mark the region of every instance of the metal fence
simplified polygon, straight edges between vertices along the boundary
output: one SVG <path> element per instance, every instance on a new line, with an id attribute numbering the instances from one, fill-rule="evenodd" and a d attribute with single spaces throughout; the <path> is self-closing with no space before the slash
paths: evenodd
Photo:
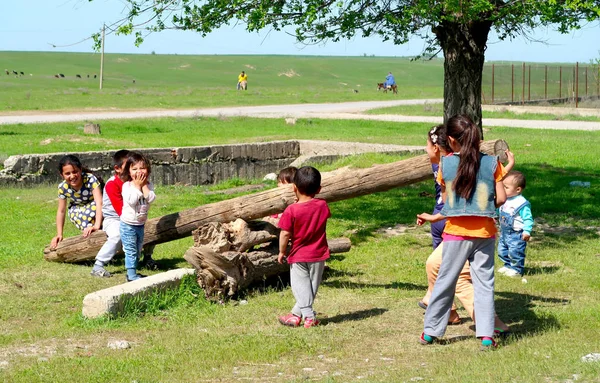
<path id="1" fill-rule="evenodd" d="M 530 104 L 543 102 L 552 103 L 574 103 L 576 108 L 583 101 L 600 99 L 600 68 L 596 65 L 582 65 L 540 64 L 513 64 L 491 63 L 484 66 L 482 86 L 482 103 L 487 104 Z"/>

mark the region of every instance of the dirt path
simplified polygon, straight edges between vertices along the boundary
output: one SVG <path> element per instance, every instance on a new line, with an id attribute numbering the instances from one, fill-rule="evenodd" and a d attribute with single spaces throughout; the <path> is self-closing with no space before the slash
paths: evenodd
<path id="1" fill-rule="evenodd" d="M 442 117 L 389 115 L 369 115 L 361 113 L 370 109 L 402 105 L 412 105 L 430 103 L 442 103 L 442 99 L 419 99 L 411 100 L 371 101 L 319 104 L 300 104 L 213 108 L 178 110 L 101 111 L 38 113 L 13 114 L 0 116 L 0 124 L 28 124 L 79 121 L 97 121 L 113 119 L 129 119 L 175 117 L 187 118 L 192 117 L 239 117 L 243 116 L 265 118 L 309 118 L 355 120 L 367 120 L 397 122 L 421 122 L 435 124 L 442 123 Z M 499 126 L 519 128 L 600 131 L 600 122 L 542 120 L 486 119 L 483 126 Z M 578 109 L 552 108 L 551 112 L 548 107 L 526 107 L 502 106 L 501 109 L 520 112 L 576 114 L 582 111 Z M 586 113 L 597 113 L 593 110 Z"/>

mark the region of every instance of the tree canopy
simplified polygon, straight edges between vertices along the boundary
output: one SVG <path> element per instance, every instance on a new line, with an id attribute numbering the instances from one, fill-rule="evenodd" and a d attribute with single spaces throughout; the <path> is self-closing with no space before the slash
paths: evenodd
<path id="1" fill-rule="evenodd" d="M 528 34 L 536 27 L 551 26 L 564 33 L 600 18 L 600 0 L 351 0 L 123 0 L 128 6 L 128 14 L 113 25 L 117 33 L 136 34 L 136 44 L 142 43 L 145 34 L 170 29 L 195 31 L 205 36 L 219 27 L 241 22 L 250 33 L 266 29 L 291 31 L 299 42 L 310 43 L 374 36 L 397 45 L 405 43 L 413 36 L 420 36 L 429 43 L 425 53 L 432 54 L 442 49 L 445 60 L 445 80 L 444 84 L 445 118 L 457 113 L 467 113 L 481 125 L 481 78 L 488 35 L 493 28 L 501 40 Z"/>

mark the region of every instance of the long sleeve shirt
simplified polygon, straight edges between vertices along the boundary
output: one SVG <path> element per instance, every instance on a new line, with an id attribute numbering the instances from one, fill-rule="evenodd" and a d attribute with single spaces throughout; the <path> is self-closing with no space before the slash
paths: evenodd
<path id="1" fill-rule="evenodd" d="M 534 224 L 534 220 L 532 214 L 531 208 L 529 202 L 523 206 L 522 205 L 528 201 L 521 195 L 516 195 L 518 196 L 509 197 L 500 209 L 505 212 L 509 214 L 513 214 L 515 209 L 522 206 L 517 213 L 514 217 L 513 229 L 516 231 L 523 230 L 523 233 L 530 235 Z"/>
<path id="2" fill-rule="evenodd" d="M 123 183 L 122 193 L 123 199 L 123 207 L 121 217 L 121 221 L 130 225 L 139 226 L 144 225 L 148 216 L 148 211 L 151 203 L 155 200 L 156 196 L 154 192 L 154 187 L 152 183 L 147 184 L 150 191 L 147 197 L 144 197 L 143 192 L 136 188 L 131 181 Z"/>

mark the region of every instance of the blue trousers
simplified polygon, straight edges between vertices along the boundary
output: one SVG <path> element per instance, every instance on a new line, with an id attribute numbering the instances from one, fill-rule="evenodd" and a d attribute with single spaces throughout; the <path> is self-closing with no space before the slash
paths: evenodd
<path id="1" fill-rule="evenodd" d="M 144 236 L 144 225 L 130 225 L 120 221 L 120 235 L 124 253 L 125 253 L 125 265 L 126 269 L 136 269 L 143 244 Z"/>
<path id="2" fill-rule="evenodd" d="M 525 253 L 527 242 L 522 239 L 522 231 L 517 231 L 510 229 L 506 229 L 502 227 L 498 244 L 498 256 L 503 261 L 506 268 L 512 269 L 523 275 L 524 271 Z"/>

